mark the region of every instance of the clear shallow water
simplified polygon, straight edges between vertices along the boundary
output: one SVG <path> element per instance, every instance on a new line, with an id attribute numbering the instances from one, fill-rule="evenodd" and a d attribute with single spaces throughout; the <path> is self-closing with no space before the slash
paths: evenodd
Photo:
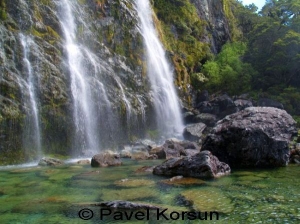
<path id="1" fill-rule="evenodd" d="M 121 223 L 121 221 L 108 220 L 100 221 L 97 212 L 100 207 L 92 207 L 95 217 L 88 221 L 82 220 L 78 217 L 78 211 L 89 206 L 77 204 L 113 200 L 127 200 L 158 204 L 163 208 L 167 208 L 171 211 L 187 211 L 192 208 L 206 210 L 216 210 L 220 212 L 219 221 L 163 221 L 163 223 L 276 223 L 300 223 L 300 193 L 299 189 L 300 179 L 300 166 L 289 166 L 284 168 L 268 170 L 245 170 L 235 171 L 231 175 L 210 181 L 200 181 L 191 186 L 163 184 L 161 181 L 168 178 L 155 176 L 150 173 L 138 173 L 134 171 L 143 166 L 159 164 L 163 161 L 134 161 L 126 160 L 123 166 L 104 168 L 92 168 L 88 165 L 75 165 L 69 164 L 59 167 L 8 167 L 0 169 L 0 223 L 31 223 Z M 155 219 L 148 221 L 129 221 L 126 223 L 158 223 Z M 188 203 L 183 198 L 194 200 L 194 204 Z M 126 182 L 119 181 L 125 178 L 131 180 Z"/>

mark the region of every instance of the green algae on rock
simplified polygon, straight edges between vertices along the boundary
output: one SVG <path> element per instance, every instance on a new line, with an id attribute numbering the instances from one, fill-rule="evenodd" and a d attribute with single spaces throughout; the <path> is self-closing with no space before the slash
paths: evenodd
<path id="1" fill-rule="evenodd" d="M 148 186 L 152 186 L 156 183 L 155 182 L 150 180 L 144 179 L 124 179 L 114 182 L 115 185 L 123 187 L 135 187 Z"/>
<path id="2" fill-rule="evenodd" d="M 234 210 L 234 206 L 229 198 L 224 195 L 220 189 L 214 188 L 210 187 L 210 188 L 207 187 L 203 188 L 196 189 L 183 191 L 180 195 L 183 196 L 184 200 L 185 200 L 190 203 L 192 208 L 198 211 L 204 212 L 205 211 L 209 212 L 210 211 L 216 211 L 222 213 L 229 213 L 233 211 Z"/>

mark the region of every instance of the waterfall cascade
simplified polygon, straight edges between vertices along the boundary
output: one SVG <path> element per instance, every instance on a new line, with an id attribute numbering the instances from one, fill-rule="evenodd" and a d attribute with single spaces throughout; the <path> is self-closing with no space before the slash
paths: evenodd
<path id="1" fill-rule="evenodd" d="M 24 134 L 24 141 L 25 147 L 29 149 L 32 148 L 37 152 L 37 156 L 39 159 L 42 155 L 41 144 L 41 140 L 40 121 L 38 108 L 37 101 L 35 86 L 36 80 L 36 76 L 32 67 L 29 56 L 31 47 L 32 49 L 35 45 L 34 41 L 28 36 L 20 34 L 20 38 L 23 49 L 23 53 L 24 71 L 23 71 L 26 77 L 24 82 L 27 90 L 24 90 L 24 92 L 28 92 L 29 98 L 24 101 L 28 102 L 29 108 L 25 125 L 26 126 Z"/>
<path id="2" fill-rule="evenodd" d="M 8 1 L 5 9 L 11 21 L 0 21 L 0 99 L 0 157 L 11 156 L 10 151 L 20 152 L 20 160 L 32 160 L 37 151 L 37 157 L 49 154 L 61 154 L 75 156 L 89 156 L 106 149 L 114 149 L 146 137 L 156 139 L 176 136 L 182 129 L 178 100 L 173 83 L 172 72 L 166 59 L 164 49 L 159 41 L 153 23 L 149 1 L 137 1 L 133 1 L 123 0 L 119 2 L 107 1 L 102 9 L 97 5 L 97 1 L 57 0 L 47 1 L 47 5 L 39 0 L 23 0 L 21 1 Z M 15 28 L 10 28 L 13 23 Z M 144 56 L 145 48 L 147 52 Z"/>
<path id="3" fill-rule="evenodd" d="M 93 102 L 91 90 L 89 82 L 91 82 L 93 77 L 89 76 L 90 71 L 87 70 L 85 59 L 86 55 L 83 53 L 89 53 L 89 50 L 79 44 L 76 39 L 77 28 L 73 14 L 75 1 L 63 0 L 58 2 L 57 2 L 59 10 L 59 16 L 65 38 L 65 45 L 67 52 L 67 62 L 70 72 L 71 84 L 71 88 L 73 99 L 73 116 L 75 124 L 75 134 L 74 138 L 75 142 L 74 147 L 75 145 L 77 151 L 85 151 L 87 150 L 95 152 L 99 151 L 99 140 L 97 139 L 98 135 L 96 133 L 96 123 L 92 120 L 96 117 L 94 113 L 96 105 Z"/>
<path id="4" fill-rule="evenodd" d="M 152 12 L 149 0 L 136 0 L 136 7 L 141 23 L 141 32 L 144 38 L 144 41 L 147 52 L 147 60 L 148 76 L 150 80 L 152 89 L 156 113 L 158 127 L 163 135 L 167 137 L 180 136 L 183 130 L 183 126 L 179 104 L 173 82 L 173 77 L 171 69 L 166 57 L 165 52 L 160 42 L 156 31 L 154 25 L 152 17 Z"/>

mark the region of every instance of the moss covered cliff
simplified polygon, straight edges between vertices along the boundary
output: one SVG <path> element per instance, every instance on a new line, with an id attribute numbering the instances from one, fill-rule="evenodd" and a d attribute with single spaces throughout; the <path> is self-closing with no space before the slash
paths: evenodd
<path id="1" fill-rule="evenodd" d="M 33 84 L 38 114 L 38 119 L 41 131 L 42 151 L 46 153 L 71 154 L 75 128 L 73 120 L 74 108 L 71 90 L 70 70 L 66 61 L 67 52 L 64 46 L 64 33 L 59 17 L 59 2 L 50 0 L 0 0 L 0 151 L 0 164 L 29 160 L 35 158 L 37 148 L 33 143 L 34 139 L 32 123 L 33 111 L 30 102 L 30 91 L 28 81 L 29 71 L 33 76 Z M 143 40 L 138 28 L 138 20 L 133 0 L 74 0 L 75 22 L 77 26 L 76 40 L 87 48 L 97 60 L 101 61 L 101 66 L 94 66 L 92 58 L 84 64 L 91 79 L 91 86 L 96 85 L 97 80 L 105 84 L 107 97 L 104 101 L 102 92 L 98 88 L 92 95 L 94 101 L 99 100 L 99 106 L 93 122 L 105 124 L 105 128 L 98 128 L 102 147 L 115 147 L 119 144 L 142 137 L 155 129 L 155 122 L 153 110 L 153 101 L 146 72 L 146 66 L 144 54 Z M 211 1 L 167 0 L 153 0 L 152 4 L 154 12 L 153 16 L 159 36 L 168 53 L 169 59 L 174 68 L 174 80 L 179 90 L 181 99 L 187 104 L 191 104 L 191 78 L 199 76 L 203 63 L 220 51 L 221 47 L 231 36 L 229 31 L 230 25 L 227 21 L 226 5 L 220 0 Z M 28 41 L 24 48 L 24 38 Z M 31 61 L 29 66 L 26 60 Z M 101 101 L 97 98 L 102 96 Z"/>

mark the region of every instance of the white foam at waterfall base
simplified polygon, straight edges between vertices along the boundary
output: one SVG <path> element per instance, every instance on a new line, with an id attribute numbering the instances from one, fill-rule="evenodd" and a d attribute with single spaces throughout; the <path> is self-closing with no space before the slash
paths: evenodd
<path id="1" fill-rule="evenodd" d="M 150 80 L 153 94 L 155 110 L 156 110 L 157 124 L 160 131 L 165 137 L 175 137 L 173 136 L 181 137 L 183 125 L 178 99 L 173 82 L 173 75 L 169 64 L 166 58 L 164 50 L 160 42 L 156 31 L 154 25 L 152 17 L 152 11 L 149 0 L 136 0 L 136 8 L 140 20 L 141 28 L 140 30 L 142 34 L 147 53 L 147 60 L 148 76 Z"/>

